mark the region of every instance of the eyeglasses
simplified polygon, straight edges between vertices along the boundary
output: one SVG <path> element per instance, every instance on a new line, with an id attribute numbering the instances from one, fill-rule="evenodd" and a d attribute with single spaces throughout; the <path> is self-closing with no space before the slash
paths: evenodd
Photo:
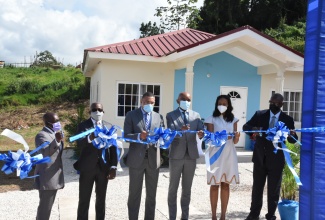
<path id="1" fill-rule="evenodd" d="M 104 110 L 99 108 L 94 108 L 90 111 L 94 112 L 98 112 L 96 111 L 101 112 Z"/>

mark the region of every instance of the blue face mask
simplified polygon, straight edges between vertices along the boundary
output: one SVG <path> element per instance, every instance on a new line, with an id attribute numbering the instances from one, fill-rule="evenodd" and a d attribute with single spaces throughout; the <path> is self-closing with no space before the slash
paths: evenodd
<path id="1" fill-rule="evenodd" d="M 143 106 L 143 110 L 148 113 L 153 111 L 153 105 L 149 104 L 147 104 Z"/>
<path id="2" fill-rule="evenodd" d="M 191 104 L 191 102 L 187 101 L 180 101 L 180 105 L 179 105 L 181 109 L 186 110 L 184 111 L 188 110 Z"/>

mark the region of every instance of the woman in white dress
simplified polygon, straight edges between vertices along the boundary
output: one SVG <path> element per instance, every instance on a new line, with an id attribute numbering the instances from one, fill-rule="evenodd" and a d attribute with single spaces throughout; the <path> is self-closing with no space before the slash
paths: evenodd
<path id="1" fill-rule="evenodd" d="M 217 220 L 216 213 L 218 201 L 219 185 L 221 185 L 220 189 L 221 207 L 221 214 L 220 219 L 223 220 L 225 219 L 226 212 L 229 198 L 229 184 L 239 184 L 238 164 L 236 151 L 235 144 L 238 143 L 240 134 L 237 130 L 237 125 L 238 119 L 235 118 L 232 112 L 233 108 L 229 96 L 225 95 L 221 95 L 217 97 L 214 111 L 212 116 L 208 117 L 205 121 L 206 126 L 208 131 L 215 133 L 216 131 L 220 132 L 225 130 L 229 133 L 236 133 L 233 137 L 229 135 L 227 141 L 220 156 L 214 163 L 210 165 L 211 170 L 217 170 L 212 173 L 208 172 L 207 175 L 207 182 L 210 187 L 210 199 L 212 215 L 212 220 Z M 220 150 L 220 147 L 215 147 L 211 146 L 209 149 L 209 153 L 210 157 Z"/>

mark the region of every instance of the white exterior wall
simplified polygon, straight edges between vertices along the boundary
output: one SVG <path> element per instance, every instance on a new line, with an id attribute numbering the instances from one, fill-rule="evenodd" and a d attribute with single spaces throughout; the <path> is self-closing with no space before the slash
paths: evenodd
<path id="1" fill-rule="evenodd" d="M 160 84 L 161 88 L 160 101 L 160 114 L 165 118 L 166 113 L 172 110 L 174 101 L 173 99 L 174 89 L 174 67 L 170 64 L 150 63 L 144 62 L 128 61 L 108 60 L 106 61 L 102 61 L 96 69 L 92 77 L 93 84 L 98 83 L 95 81 L 99 80 L 101 86 L 100 87 L 99 102 L 103 103 L 105 114 L 103 119 L 117 126 L 123 127 L 125 117 L 117 117 L 117 98 L 118 90 L 117 82 L 128 83 Z"/>
<path id="2" fill-rule="evenodd" d="M 268 74 L 266 75 L 262 75 L 261 80 L 261 88 L 260 105 L 260 109 L 267 109 L 269 105 L 269 100 L 271 96 L 271 92 L 276 90 L 276 74 Z M 303 81 L 303 73 L 301 72 L 286 72 L 284 75 L 284 90 L 298 91 L 302 91 Z"/>
<path id="3" fill-rule="evenodd" d="M 270 74 L 266 75 L 262 75 L 261 84 L 260 108 L 261 109 L 267 109 L 269 106 L 269 100 L 271 96 L 271 92 L 275 90 L 276 88 L 276 74 Z M 302 91 L 303 85 L 303 72 L 286 72 L 284 75 L 284 91 L 288 90 L 293 91 Z M 295 127 L 297 128 L 301 128 L 301 122 L 295 122 Z"/>

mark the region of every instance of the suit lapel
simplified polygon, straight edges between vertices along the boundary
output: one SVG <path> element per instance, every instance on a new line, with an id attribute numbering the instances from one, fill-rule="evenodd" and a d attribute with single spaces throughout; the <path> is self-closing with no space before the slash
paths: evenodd
<path id="1" fill-rule="evenodd" d="M 140 121 L 141 125 L 141 128 L 142 126 L 143 130 L 146 130 L 145 123 L 143 119 L 143 114 L 141 108 L 142 107 L 138 108 L 135 112 L 136 113 L 135 116 L 137 120 L 135 121 Z"/>

